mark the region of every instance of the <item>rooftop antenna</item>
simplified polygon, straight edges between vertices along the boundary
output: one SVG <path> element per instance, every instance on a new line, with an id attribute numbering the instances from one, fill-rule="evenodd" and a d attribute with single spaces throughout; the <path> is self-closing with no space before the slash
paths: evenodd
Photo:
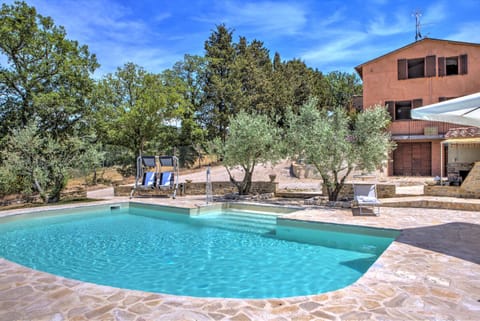
<path id="1" fill-rule="evenodd" d="M 422 39 L 421 31 L 421 27 L 420 18 L 422 14 L 421 13 L 419 10 L 416 10 L 413 14 L 415 17 L 416 22 L 416 26 L 415 41 Z"/>

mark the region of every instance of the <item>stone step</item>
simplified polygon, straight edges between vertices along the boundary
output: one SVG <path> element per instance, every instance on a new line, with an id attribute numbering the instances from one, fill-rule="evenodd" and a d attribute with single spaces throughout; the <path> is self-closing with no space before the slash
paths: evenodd
<path id="1" fill-rule="evenodd" d="M 276 222 L 276 215 L 260 215 L 245 212 L 241 213 L 235 212 L 237 213 L 229 213 L 205 215 L 196 216 L 192 218 L 199 224 L 207 226 L 232 230 L 264 234 L 275 230 Z"/>

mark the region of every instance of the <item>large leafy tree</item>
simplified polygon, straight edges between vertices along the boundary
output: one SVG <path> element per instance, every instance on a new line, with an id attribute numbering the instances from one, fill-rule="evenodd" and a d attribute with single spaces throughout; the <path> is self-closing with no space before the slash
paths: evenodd
<path id="1" fill-rule="evenodd" d="M 233 69 L 236 53 L 232 38 L 233 31 L 222 25 L 217 26 L 205 43 L 205 56 L 207 62 L 203 92 L 204 97 L 203 101 L 202 116 L 202 121 L 208 132 L 208 138 L 220 137 L 224 141 L 226 137 L 229 119 L 229 116 L 234 114 L 239 110 L 234 102 L 235 91 L 239 88 L 238 80 L 232 76 Z"/>
<path id="2" fill-rule="evenodd" d="M 64 28 L 55 25 L 51 18 L 42 16 L 24 2 L 16 2 L 12 5 L 3 4 L 0 13 L 0 53 L 6 60 L 6 64 L 0 64 L 0 135 L 4 136 L 13 128 L 26 126 L 31 120 L 35 119 L 40 130 L 49 132 L 53 138 L 66 137 L 87 126 L 85 120 L 89 113 L 86 100 L 92 89 L 93 83 L 90 76 L 98 66 L 95 56 L 89 53 L 87 46 L 80 46 L 76 41 L 68 40 Z"/>
<path id="3" fill-rule="evenodd" d="M 336 71 L 328 73 L 325 77 L 325 85 L 323 88 L 322 96 L 323 98 L 319 105 L 331 108 L 341 106 L 349 110 L 353 108 L 352 104 L 354 95 L 362 95 L 362 87 L 360 80 L 356 74 Z"/>
<path id="4" fill-rule="evenodd" d="M 176 87 L 174 83 L 168 81 L 168 76 L 149 73 L 141 67 L 132 63 L 127 63 L 113 74 L 108 74 L 98 83 L 95 95 L 94 103 L 99 112 L 97 122 L 99 130 L 104 133 L 108 143 L 125 147 L 130 151 L 131 162 L 137 155 L 143 155 L 150 149 L 156 149 L 152 152 L 157 152 L 161 146 L 155 146 L 155 139 L 169 127 L 169 120 L 176 117 L 183 109 L 184 101 L 182 87 Z"/>
<path id="5" fill-rule="evenodd" d="M 95 56 L 89 53 L 88 48 L 66 38 L 64 27 L 56 26 L 51 18 L 42 16 L 24 2 L 16 2 L 12 5 L 3 4 L 0 13 L 0 105 L 0 137 L 3 141 L 2 160 L 2 183 L 11 182 L 0 186 L 3 191 L 18 192 L 38 192 L 45 201 L 57 201 L 64 186 L 71 161 L 83 156 L 91 147 L 89 143 L 94 137 L 89 128 L 91 112 L 88 106 L 88 100 L 93 87 L 93 81 L 90 76 L 98 66 Z"/>
<path id="6" fill-rule="evenodd" d="M 178 88 L 182 88 L 185 103 L 181 113 L 178 116 L 181 122 L 180 132 L 178 136 L 179 156 L 182 165 L 191 164 L 199 155 L 204 144 L 205 131 L 201 126 L 200 118 L 203 99 L 203 89 L 205 81 L 205 73 L 207 61 L 204 57 L 192 55 L 185 55 L 183 60 L 176 63 L 171 70 L 165 72 L 169 82 Z"/>
<path id="7" fill-rule="evenodd" d="M 272 121 L 266 115 L 254 114 L 250 114 L 242 110 L 235 116 L 230 117 L 230 124 L 227 136 L 223 142 L 220 138 L 215 139 L 212 144 L 212 151 L 218 155 L 226 169 L 229 175 L 230 181 L 237 187 L 239 195 L 244 195 L 250 192 L 253 174 L 256 165 L 270 163 L 274 163 L 281 158 L 282 146 L 282 140 L 280 136 L 280 131 Z M 231 169 L 239 165 L 244 174 L 242 178 L 238 179 L 232 174 Z"/>
<path id="8" fill-rule="evenodd" d="M 393 146 L 386 129 L 390 121 L 389 115 L 384 107 L 378 106 L 366 110 L 356 116 L 354 120 L 349 116 L 344 108 L 339 108 L 318 110 L 316 100 L 312 99 L 303 106 L 298 114 L 290 112 L 288 116 L 288 131 L 286 135 L 291 155 L 301 157 L 314 166 L 320 174 L 327 189 L 329 200 L 336 201 L 348 175 L 356 168 L 368 172 L 375 170 L 388 158 L 388 154 Z"/>
<path id="9" fill-rule="evenodd" d="M 272 97 L 273 111 L 273 115 L 281 127 L 284 125 L 287 111 L 290 107 L 295 113 L 306 103 L 311 96 L 322 97 L 325 90 L 326 83 L 322 73 L 309 67 L 302 61 L 298 59 L 294 59 L 287 61 L 282 61 L 279 53 L 275 53 L 273 63 L 273 70 L 272 81 L 275 91 Z"/>
<path id="10" fill-rule="evenodd" d="M 264 47 L 261 41 L 255 40 L 250 43 L 244 37 L 240 37 L 239 43 L 235 45 L 236 49 L 236 58 L 233 65 L 232 77 L 236 79 L 238 86 L 235 91 L 233 99 L 235 105 L 238 110 L 243 110 L 249 112 L 256 112 L 266 114 L 270 114 L 274 113 L 273 109 L 272 98 L 273 94 L 272 77 L 273 68 L 269 55 L 269 51 Z"/>

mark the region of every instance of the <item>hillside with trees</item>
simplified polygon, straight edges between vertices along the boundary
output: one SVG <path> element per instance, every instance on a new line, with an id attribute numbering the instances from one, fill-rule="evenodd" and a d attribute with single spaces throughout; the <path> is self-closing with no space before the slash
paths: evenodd
<path id="1" fill-rule="evenodd" d="M 282 157 L 296 157 L 308 150 L 292 150 L 283 144 L 289 138 L 304 141 L 298 137 L 292 138 L 289 132 L 293 130 L 298 136 L 315 135 L 292 120 L 302 118 L 304 106 L 309 106 L 322 115 L 329 115 L 330 110 L 345 118 L 341 128 L 356 128 L 355 119 L 362 120 L 352 106 L 352 97 L 363 92 L 357 75 L 340 72 L 323 73 L 308 66 L 299 59 L 283 60 L 278 52 L 271 53 L 261 40 L 236 37 L 233 31 L 223 24 L 216 26 L 204 44 L 204 55 L 187 55 L 168 69 L 156 75 L 133 62 L 118 67 L 116 72 L 94 80 L 93 75 L 100 63 L 86 45 L 68 39 L 66 29 L 55 24 L 52 18 L 43 16 L 25 2 L 16 2 L 10 5 L 3 4 L 0 13 L 0 124 L 0 195 L 11 193 L 40 194 L 45 203 L 58 201 L 60 194 L 73 170 L 79 170 L 83 173 L 94 172 L 101 166 L 118 166 L 125 176 L 133 172 L 137 155 L 176 153 L 183 166 L 187 166 L 214 146 L 227 166 L 241 165 L 245 167 L 246 180 L 236 183 L 240 193 L 248 193 L 251 164 L 275 161 Z M 370 156 L 371 151 L 358 154 L 367 159 L 357 163 L 379 166 L 389 145 L 385 142 L 385 148 Z M 321 135 L 337 135 L 338 140 L 347 139 L 351 132 L 340 135 L 332 127 Z M 381 126 L 367 128 L 382 135 L 388 120 L 381 118 Z M 315 120 L 313 127 L 328 121 L 328 117 Z M 253 140 L 252 134 L 266 139 Z"/>

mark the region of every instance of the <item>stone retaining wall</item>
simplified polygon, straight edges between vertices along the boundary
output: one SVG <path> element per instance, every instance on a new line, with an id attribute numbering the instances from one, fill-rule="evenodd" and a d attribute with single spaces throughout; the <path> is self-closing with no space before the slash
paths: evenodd
<path id="1" fill-rule="evenodd" d="M 252 194 L 275 193 L 279 184 L 275 182 L 252 182 L 251 191 Z M 212 182 L 212 191 L 214 195 L 223 195 L 237 192 L 237 187 L 230 182 Z M 206 184 L 203 182 L 193 182 L 189 183 L 183 183 L 185 195 L 204 195 L 206 192 Z"/>
<path id="2" fill-rule="evenodd" d="M 435 185 L 433 186 L 429 185 L 424 185 L 424 195 L 429 196 L 451 197 L 470 198 L 480 198 L 480 190 L 474 191 L 469 191 L 464 189 L 460 186 L 441 186 Z"/>
<path id="3" fill-rule="evenodd" d="M 177 192 L 177 196 L 190 195 L 206 195 L 206 182 L 190 182 L 188 183 L 180 183 Z M 275 193 L 278 186 L 278 182 L 252 182 L 251 193 L 254 194 L 258 194 Z M 229 182 L 212 182 L 212 193 L 215 195 L 223 195 L 237 192 L 236 186 Z M 160 195 L 170 196 L 174 191 L 170 189 L 165 190 L 159 189 L 150 189 L 146 190 L 142 189 L 137 189 L 139 194 L 143 195 L 162 196 Z M 114 187 L 114 196 L 130 196 L 132 189 L 132 185 L 122 185 Z"/>
<path id="4" fill-rule="evenodd" d="M 385 202 L 380 205 L 383 207 L 393 207 L 416 208 L 433 208 L 453 210 L 469 211 L 473 211 L 480 212 L 480 203 L 451 201 L 451 199 L 443 200 L 440 198 L 434 200 L 424 199 L 420 199 L 414 200 L 410 199 L 404 200 L 400 200 L 396 202 Z"/>
<path id="5" fill-rule="evenodd" d="M 476 193 L 480 193 L 480 162 L 476 162 L 463 183 L 462 183 L 461 187 L 464 191 Z"/>
<path id="6" fill-rule="evenodd" d="M 30 195 L 28 196 L 20 194 L 16 194 L 14 195 L 6 195 L 0 197 L 0 206 L 5 206 L 15 204 L 40 203 L 44 203 L 43 202 L 38 194 Z M 64 201 L 69 200 L 82 199 L 87 198 L 87 193 L 85 188 L 80 187 L 78 188 L 66 190 L 61 192 L 60 196 L 60 200 Z"/>
<path id="7" fill-rule="evenodd" d="M 377 197 L 380 198 L 387 198 L 396 197 L 396 188 L 395 184 L 377 184 Z M 352 199 L 353 199 L 353 184 L 351 183 L 346 183 L 343 187 L 339 194 L 338 200 L 339 199 L 345 198 Z M 325 185 L 322 185 L 322 191 L 323 195 L 328 195 L 327 193 L 327 189 Z"/>
<path id="8" fill-rule="evenodd" d="M 301 164 L 294 162 L 292 162 L 291 167 L 291 172 L 294 177 L 301 178 L 312 178 L 321 179 L 321 177 L 317 170 L 313 165 L 307 164 Z"/>

